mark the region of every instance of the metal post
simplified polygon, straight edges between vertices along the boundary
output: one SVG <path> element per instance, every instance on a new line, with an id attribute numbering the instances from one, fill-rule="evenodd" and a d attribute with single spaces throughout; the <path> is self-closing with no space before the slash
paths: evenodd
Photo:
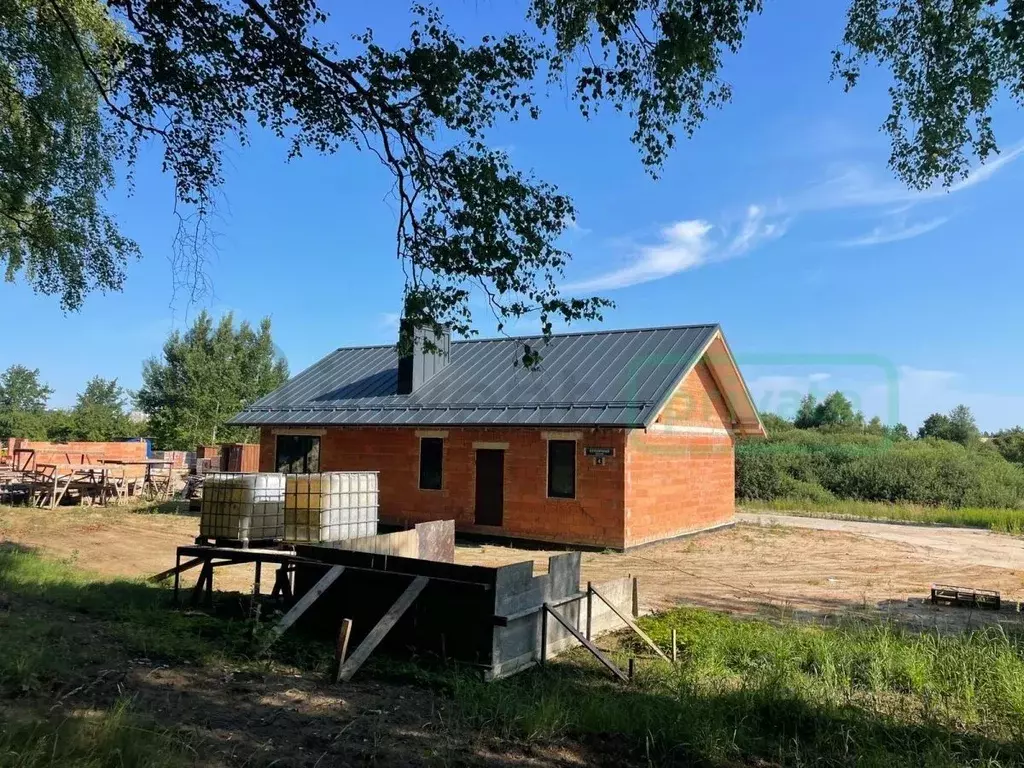
<path id="1" fill-rule="evenodd" d="M 261 571 L 262 561 L 258 559 L 255 562 L 255 575 L 253 592 L 254 596 L 259 596 L 261 588 Z"/>
<path id="2" fill-rule="evenodd" d="M 677 663 L 677 631 L 674 627 L 671 631 L 671 658 L 673 663 Z"/>
<path id="3" fill-rule="evenodd" d="M 634 576 L 632 583 L 632 613 L 634 618 L 639 617 L 639 608 L 638 585 L 638 578 Z"/>
<path id="4" fill-rule="evenodd" d="M 592 599 L 593 595 L 592 586 L 592 582 L 588 581 L 587 586 L 587 591 L 586 606 L 587 610 L 586 625 L 586 638 L 591 641 L 592 637 Z"/>

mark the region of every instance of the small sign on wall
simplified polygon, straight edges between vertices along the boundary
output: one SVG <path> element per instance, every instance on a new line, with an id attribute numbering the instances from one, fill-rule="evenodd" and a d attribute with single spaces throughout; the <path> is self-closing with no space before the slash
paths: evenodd
<path id="1" fill-rule="evenodd" d="M 614 448 L 608 447 L 585 447 L 585 456 L 594 457 L 596 465 L 604 465 L 606 458 L 613 457 L 615 454 Z"/>

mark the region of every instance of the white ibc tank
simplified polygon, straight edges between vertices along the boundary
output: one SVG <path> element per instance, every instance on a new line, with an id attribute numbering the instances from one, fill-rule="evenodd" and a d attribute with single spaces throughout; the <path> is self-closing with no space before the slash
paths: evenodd
<path id="1" fill-rule="evenodd" d="M 280 540 L 284 533 L 284 515 L 285 475 L 278 473 L 211 473 L 204 476 L 202 492 L 200 535 L 204 537 L 237 540 L 244 543 L 253 540 Z"/>
<path id="2" fill-rule="evenodd" d="M 378 517 L 378 473 L 367 471 L 353 472 L 330 472 L 315 474 L 290 474 L 286 476 L 284 515 L 285 541 L 296 543 L 326 543 L 376 534 Z"/>

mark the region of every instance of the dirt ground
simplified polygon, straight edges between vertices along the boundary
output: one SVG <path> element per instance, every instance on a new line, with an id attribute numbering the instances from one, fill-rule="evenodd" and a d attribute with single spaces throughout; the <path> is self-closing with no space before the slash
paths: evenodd
<path id="1" fill-rule="evenodd" d="M 584 553 L 582 578 L 597 583 L 631 573 L 639 579 L 641 608 L 658 611 L 685 604 L 738 614 L 832 617 L 848 614 L 881 614 L 917 625 L 950 628 L 973 626 L 983 621 L 1021 622 L 1016 602 L 1024 599 L 1024 539 L 983 531 L 741 514 L 736 528 L 649 546 L 630 553 Z M 179 513 L 145 513 L 124 509 L 66 507 L 53 511 L 0 506 L 0 539 L 34 547 L 102 575 L 135 577 L 151 575 L 173 566 L 175 546 L 191 543 L 198 529 L 197 517 Z M 925 598 L 934 582 L 1000 590 L 1006 605 L 998 614 L 930 605 Z M 533 558 L 536 573 L 546 572 L 548 552 L 488 544 L 461 544 L 456 551 L 457 562 L 494 566 Z M 238 566 L 217 571 L 217 590 L 249 590 L 252 583 L 252 567 Z M 196 577 L 187 573 L 186 584 Z"/>

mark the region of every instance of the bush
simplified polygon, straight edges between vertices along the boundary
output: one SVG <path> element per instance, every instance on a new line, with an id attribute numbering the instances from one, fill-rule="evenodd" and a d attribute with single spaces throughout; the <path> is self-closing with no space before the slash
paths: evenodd
<path id="1" fill-rule="evenodd" d="M 737 447 L 737 498 L 766 501 L 783 498 L 822 502 L 836 498 L 868 501 L 956 507 L 1024 508 L 1024 469 L 1008 462 L 997 452 L 980 445 L 968 447 L 938 439 L 893 442 L 877 435 L 809 430 L 792 430 L 762 442 L 743 441 Z"/>

